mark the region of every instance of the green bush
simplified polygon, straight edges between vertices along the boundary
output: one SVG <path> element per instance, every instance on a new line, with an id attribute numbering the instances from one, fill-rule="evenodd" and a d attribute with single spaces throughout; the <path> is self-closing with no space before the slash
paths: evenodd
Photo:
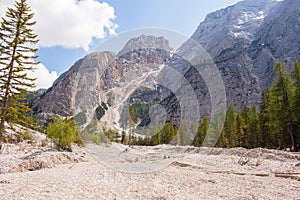
<path id="1" fill-rule="evenodd" d="M 83 145 L 83 144 L 80 138 L 79 138 L 77 129 L 76 124 L 74 120 L 69 118 L 63 120 L 56 116 L 54 117 L 53 118 L 53 122 L 49 123 L 49 124 L 46 131 L 48 137 L 52 139 L 53 139 L 54 144 L 59 148 L 63 150 L 65 150 L 72 151 L 71 147 L 72 143 L 77 143 L 81 145 Z"/>

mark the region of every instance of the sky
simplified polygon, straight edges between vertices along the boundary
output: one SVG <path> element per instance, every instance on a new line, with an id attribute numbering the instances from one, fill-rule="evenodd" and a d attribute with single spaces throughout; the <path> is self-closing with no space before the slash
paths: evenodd
<path id="1" fill-rule="evenodd" d="M 135 29 L 150 28 L 160 28 L 175 31 L 187 37 L 190 37 L 208 13 L 227 7 L 236 3 L 242 0 L 141 0 L 108 0 L 104 1 L 92 0 L 28 0 L 28 3 L 35 14 L 34 18 L 37 22 L 34 29 L 40 40 L 38 54 L 40 63 L 36 71 L 29 75 L 37 78 L 36 82 L 37 88 L 48 88 L 58 76 L 67 70 L 78 60 L 83 57 L 109 38 Z M 13 0 L 0 0 L 0 16 L 3 17 L 8 6 L 12 7 Z"/>

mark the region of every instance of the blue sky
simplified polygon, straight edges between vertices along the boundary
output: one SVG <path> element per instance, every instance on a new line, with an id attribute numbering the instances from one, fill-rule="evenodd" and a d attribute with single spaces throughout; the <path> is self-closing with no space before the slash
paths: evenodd
<path id="1" fill-rule="evenodd" d="M 38 22 L 42 21 L 37 31 L 41 37 L 41 45 L 38 52 L 39 59 L 44 66 L 50 71 L 55 71 L 57 76 L 67 70 L 79 59 L 86 55 L 92 49 L 107 38 L 110 32 L 114 32 L 117 34 L 139 28 L 143 28 L 152 27 L 172 30 L 180 33 L 188 37 L 191 36 L 198 26 L 204 19 L 207 14 L 214 11 L 234 4 L 241 0 L 145 0 L 114 0 L 100 1 L 95 4 L 94 0 L 30 0 L 31 6 L 36 13 Z M 76 40 L 76 27 L 73 31 L 71 26 L 78 21 L 82 22 L 80 28 L 86 25 L 86 31 L 89 27 L 96 27 L 99 21 L 99 34 L 95 28 L 90 30 L 91 34 L 82 33 L 82 38 L 79 33 Z M 12 0 L 0 0 L 0 14 L 3 15 L 5 5 Z M 88 12 L 77 17 L 77 13 L 83 13 L 84 9 Z M 76 6 L 82 9 L 72 12 L 72 8 L 77 9 Z M 90 12 L 95 12 L 91 20 L 88 17 L 91 17 Z M 48 20 L 53 22 L 48 25 Z M 88 21 L 93 21 L 93 23 L 87 23 Z M 84 19 L 86 15 L 87 16 L 86 22 Z M 77 4 L 82 1 L 82 5 Z M 81 42 L 80 38 L 85 41 Z M 45 13 L 51 11 L 46 15 Z M 71 34 L 68 30 L 72 31 Z"/>

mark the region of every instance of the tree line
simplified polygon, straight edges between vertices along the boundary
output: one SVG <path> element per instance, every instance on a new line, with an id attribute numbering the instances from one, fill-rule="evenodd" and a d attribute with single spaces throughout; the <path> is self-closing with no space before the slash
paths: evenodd
<path id="1" fill-rule="evenodd" d="M 298 146 L 300 143 L 300 62 L 295 61 L 294 68 L 290 74 L 285 64 L 281 62 L 274 64 L 274 73 L 276 80 L 272 83 L 271 87 L 267 88 L 262 92 L 260 105 L 253 104 L 251 107 L 244 106 L 240 113 L 236 108 L 232 102 L 227 109 L 223 130 L 218 138 L 210 138 L 210 142 L 217 147 L 229 148 L 236 147 L 254 148 L 258 147 L 273 148 L 290 148 L 291 151 L 299 151 Z M 209 116 L 205 116 L 202 120 L 200 125 L 196 129 L 192 127 L 192 133 L 187 133 L 187 124 L 183 121 L 178 129 L 172 121 L 165 124 L 157 124 L 145 137 L 137 137 L 131 134 L 128 136 L 123 132 L 121 142 L 125 144 L 140 145 L 146 145 L 171 144 L 202 146 L 205 138 L 207 136 L 210 124 Z M 134 112 L 130 112 L 132 116 Z"/>

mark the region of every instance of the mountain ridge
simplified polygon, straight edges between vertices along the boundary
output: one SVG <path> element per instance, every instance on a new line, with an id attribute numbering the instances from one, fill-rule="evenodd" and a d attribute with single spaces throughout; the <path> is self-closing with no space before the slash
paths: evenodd
<path id="1" fill-rule="evenodd" d="M 160 86 L 156 76 L 167 67 L 173 68 L 183 76 L 192 87 L 197 97 L 197 101 L 201 111 L 201 116 L 210 115 L 212 107 L 209 91 L 204 80 L 191 64 L 185 60 L 170 47 L 168 41 L 161 37 L 141 35 L 140 37 L 131 39 L 117 55 L 110 52 L 98 53 L 93 53 L 80 60 L 69 70 L 58 78 L 54 85 L 41 97 L 36 100 L 33 107 L 38 119 L 46 113 L 51 114 L 71 115 L 75 116 L 79 113 L 84 113 L 87 119 L 87 123 L 93 121 L 95 109 L 103 103 L 107 104 L 108 108 L 103 118 L 110 128 L 115 128 L 122 131 L 120 121 L 129 104 L 134 103 L 137 99 L 148 99 L 149 103 L 159 103 L 166 111 L 168 120 L 174 119 L 175 125 L 181 124 L 180 102 L 174 93 L 167 88 Z M 253 1 L 247 0 L 209 14 L 196 30 L 191 39 L 202 45 L 207 52 L 211 55 L 222 77 L 226 89 L 227 103 L 233 102 L 239 110 L 244 106 L 250 106 L 254 104 L 259 104 L 261 92 L 270 85 L 274 77 L 272 68 L 276 61 L 283 61 L 291 64 L 294 58 L 300 59 L 299 51 L 299 35 L 300 9 L 296 6 L 300 3 L 293 0 L 279 1 L 266 0 L 260 1 Z M 149 87 L 136 92 L 146 81 Z M 150 102 L 150 98 L 157 98 L 156 102 Z M 98 68 L 97 73 L 89 73 Z M 130 119 L 125 118 L 126 123 L 130 123 Z M 190 47 L 183 44 L 182 49 Z M 81 79 L 83 84 L 78 84 Z M 101 57 L 107 54 L 107 58 Z M 147 98 L 142 97 L 148 94 Z M 290 23 L 280 23 L 286 21 Z M 187 102 L 192 100 L 187 98 Z M 165 73 L 170 72 L 166 69 Z"/>

